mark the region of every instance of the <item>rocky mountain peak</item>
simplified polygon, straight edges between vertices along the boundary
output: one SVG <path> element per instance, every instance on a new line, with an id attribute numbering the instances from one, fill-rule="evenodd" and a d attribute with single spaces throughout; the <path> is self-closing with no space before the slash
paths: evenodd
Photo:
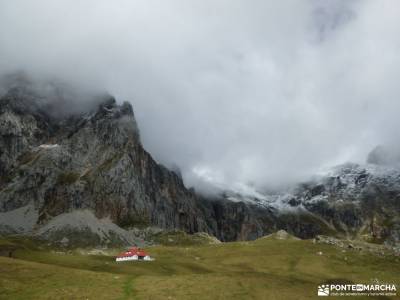
<path id="1" fill-rule="evenodd" d="M 124 101 L 121 105 L 117 104 L 116 99 L 113 97 L 107 95 L 99 101 L 99 103 L 94 111 L 94 115 L 110 118 L 117 118 L 128 117 L 132 119 L 132 122 L 136 123 L 134 116 L 134 112 L 131 103 Z M 85 115 L 93 114 L 93 112 L 90 112 Z"/>
<path id="2" fill-rule="evenodd" d="M 114 98 L 108 95 L 97 98 L 95 106 L 83 111 L 69 110 L 53 115 L 54 110 L 47 110 L 50 104 L 56 109 L 66 110 L 67 106 L 54 107 L 54 103 L 67 103 L 68 98 L 57 97 L 26 92 L 20 88 L 8 92 L 1 98 L 0 123 L 0 212 L 6 212 L 28 206 L 34 207 L 37 217 L 36 226 L 43 226 L 59 215 L 76 210 L 90 210 L 99 218 L 108 218 L 120 226 L 155 226 L 172 229 L 179 228 L 189 232 L 209 231 L 203 216 L 196 204 L 196 196 L 184 187 L 181 179 L 172 172 L 157 164 L 141 145 L 138 129 L 131 104 L 127 102 L 119 105 Z"/>
<path id="3" fill-rule="evenodd" d="M 11 111 L 17 114 L 35 114 L 33 115 L 40 114 L 42 111 L 41 110 L 45 108 L 45 104 L 42 98 L 35 95 L 24 86 L 17 86 L 19 87 L 14 87 L 8 90 L 0 99 L 0 108 L 2 112 L 7 111 L 5 110 Z"/>
<path id="4" fill-rule="evenodd" d="M 310 238 L 322 233 L 354 237 L 364 236 L 378 242 L 400 243 L 400 170 L 390 170 L 387 166 L 347 164 L 336 168 L 326 175 L 302 184 L 285 194 L 268 195 L 259 193 L 243 194 L 236 192 L 226 193 L 222 196 L 204 197 L 185 187 L 181 177 L 154 161 L 150 154 L 143 148 L 131 103 L 118 104 L 115 98 L 107 94 L 89 96 L 53 85 L 37 88 L 16 85 L 11 87 L 0 98 L 0 232 L 43 235 L 47 238 L 63 240 L 67 236 L 85 236 L 95 228 L 99 228 L 101 238 L 121 237 L 126 241 L 128 236 L 125 229 L 156 227 L 168 230 L 180 229 L 190 233 L 205 231 L 224 241 L 254 239 L 280 229 L 303 238 Z M 83 217 L 88 219 L 77 227 L 76 220 Z"/>

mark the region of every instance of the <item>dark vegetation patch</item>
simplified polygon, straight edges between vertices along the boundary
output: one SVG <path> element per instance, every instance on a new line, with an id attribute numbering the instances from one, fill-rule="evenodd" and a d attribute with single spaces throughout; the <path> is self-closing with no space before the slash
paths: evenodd
<path id="1" fill-rule="evenodd" d="M 59 174 L 59 175 L 56 183 L 59 185 L 70 185 L 74 183 L 79 179 L 80 175 L 79 173 L 73 172 L 67 172 Z"/>
<path id="2" fill-rule="evenodd" d="M 212 237 L 205 233 L 188 234 L 182 231 L 178 230 L 171 231 L 161 231 L 153 235 L 152 238 L 155 243 L 166 246 L 198 246 L 202 245 L 215 244 L 219 242 L 216 238 Z"/>
<path id="3" fill-rule="evenodd" d="M 22 155 L 18 157 L 18 162 L 22 165 L 23 165 L 35 162 L 38 158 L 39 158 L 40 154 L 39 152 L 33 152 L 29 151 L 22 154 Z"/>
<path id="4" fill-rule="evenodd" d="M 126 229 L 135 227 L 140 229 L 148 227 L 151 225 L 150 222 L 149 218 L 142 214 L 131 214 L 123 216 L 118 222 L 118 225 L 121 227 Z"/>

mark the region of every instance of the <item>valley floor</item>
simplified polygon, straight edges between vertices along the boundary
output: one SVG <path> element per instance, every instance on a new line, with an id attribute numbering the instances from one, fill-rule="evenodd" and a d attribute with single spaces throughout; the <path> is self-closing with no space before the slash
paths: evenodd
<path id="1" fill-rule="evenodd" d="M 116 263 L 110 252 L 105 255 L 96 255 L 75 251 L 61 251 L 31 247 L 29 243 L 22 243 L 20 248 L 13 253 L 14 258 L 0 257 L 0 299 L 280 299 L 317 299 L 317 286 L 326 283 L 392 283 L 400 287 L 400 257 L 390 254 L 378 254 L 355 249 L 340 248 L 333 245 L 314 243 L 310 240 L 264 238 L 253 242 L 240 242 L 195 246 L 154 246 L 147 249 L 155 260 L 150 262 L 132 262 Z M 388 296 L 380 299 L 393 299 Z"/>

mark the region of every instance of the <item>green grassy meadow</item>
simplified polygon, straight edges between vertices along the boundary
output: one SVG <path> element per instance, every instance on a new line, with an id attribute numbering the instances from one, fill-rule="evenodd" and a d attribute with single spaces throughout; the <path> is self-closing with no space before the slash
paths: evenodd
<path id="1" fill-rule="evenodd" d="M 343 283 L 368 283 L 375 281 L 393 283 L 400 287 L 400 258 L 391 254 L 378 255 L 370 252 L 339 248 L 332 245 L 314 243 L 310 240 L 278 239 L 272 237 L 250 242 L 238 242 L 202 245 L 167 246 L 154 246 L 146 248 L 155 260 L 150 262 L 115 262 L 113 256 L 121 249 L 107 250 L 109 255 L 89 255 L 77 250 L 59 251 L 42 246 L 37 246 L 34 242 L 20 240 L 0 241 L 0 247 L 11 243 L 19 247 L 14 253 L 14 258 L 0 257 L 0 299 L 235 299 L 316 299 L 317 286 L 322 283 L 338 282 Z"/>

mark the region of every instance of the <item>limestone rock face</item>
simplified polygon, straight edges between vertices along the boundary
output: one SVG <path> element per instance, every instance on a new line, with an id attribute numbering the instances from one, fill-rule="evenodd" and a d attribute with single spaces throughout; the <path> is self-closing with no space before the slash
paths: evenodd
<path id="1" fill-rule="evenodd" d="M 325 174 L 300 184 L 293 186 L 289 191 L 285 191 L 280 194 L 263 194 L 258 198 L 229 194 L 224 199 L 235 199 L 235 201 L 223 201 L 223 195 L 217 200 L 208 202 L 204 201 L 206 219 L 212 221 L 211 226 L 222 240 L 256 239 L 261 236 L 280 230 L 284 230 L 293 235 L 303 238 L 312 238 L 320 234 L 349 239 L 358 239 L 381 244 L 392 245 L 399 245 L 400 238 L 400 168 L 383 165 L 369 164 L 362 165 L 349 163 L 335 167 Z"/>
<path id="2" fill-rule="evenodd" d="M 349 164 L 345 164 L 337 167 L 334 171 L 318 180 L 299 186 L 296 192 L 296 201 L 311 213 L 317 216 L 338 233 L 351 238 L 364 238 L 370 241 L 381 243 L 398 244 L 400 232 L 400 170 L 396 168 L 390 168 L 385 166 Z"/>
<path id="3" fill-rule="evenodd" d="M 188 232 L 212 231 L 207 225 L 203 215 L 197 204 L 195 194 L 185 188 L 179 176 L 156 163 L 142 147 L 132 107 L 129 103 L 117 104 L 114 98 L 107 96 L 100 96 L 95 106 L 84 112 L 68 114 L 57 112 L 53 103 L 28 88 L 20 87 L 9 90 L 0 100 L 0 212 L 7 212 L 32 204 L 38 213 L 37 226 L 42 225 L 58 215 L 76 210 L 90 209 L 99 218 L 109 217 L 112 221 L 121 226 L 155 226 L 167 229 L 179 228 Z"/>
<path id="4" fill-rule="evenodd" d="M 251 240 L 281 230 L 302 238 L 311 238 L 320 234 L 339 235 L 352 238 L 365 237 L 373 242 L 396 244 L 400 243 L 400 170 L 376 165 L 367 168 L 353 164 L 343 165 L 330 175 L 299 185 L 288 194 L 270 197 L 265 194 L 249 198 L 234 195 L 209 197 L 197 196 L 193 190 L 185 188 L 180 173 L 171 171 L 154 161 L 150 154 L 145 151 L 142 145 L 132 106 L 126 102 L 120 105 L 109 95 L 92 96 L 82 102 L 78 95 L 69 94 L 58 87 L 49 91 L 37 90 L 28 85 L 10 87 L 0 98 L 0 233 L 38 234 L 50 239 L 59 239 L 62 244 L 75 243 L 91 240 L 95 243 L 136 240 L 124 229 L 156 228 L 166 230 L 182 230 L 188 233 L 204 232 L 213 235 L 222 241 Z"/>

